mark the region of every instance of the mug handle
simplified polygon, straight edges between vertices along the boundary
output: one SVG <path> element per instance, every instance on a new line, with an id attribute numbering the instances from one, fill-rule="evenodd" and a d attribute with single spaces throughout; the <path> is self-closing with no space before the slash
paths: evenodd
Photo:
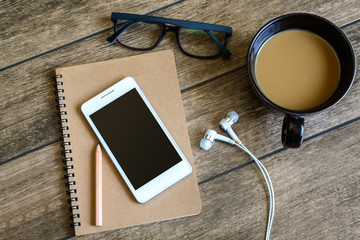
<path id="1" fill-rule="evenodd" d="M 286 114 L 283 121 L 282 132 L 282 143 L 284 147 L 289 148 L 299 148 L 302 143 L 303 139 L 304 125 L 304 116 L 298 116 Z"/>

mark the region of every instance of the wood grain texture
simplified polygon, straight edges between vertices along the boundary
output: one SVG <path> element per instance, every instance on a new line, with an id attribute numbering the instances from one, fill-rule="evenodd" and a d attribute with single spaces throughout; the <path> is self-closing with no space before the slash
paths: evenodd
<path id="1" fill-rule="evenodd" d="M 113 51 L 112 46 L 104 46 L 102 41 L 109 33 L 104 34 L 85 40 L 50 54 L 25 63 L 18 67 L 11 68 L 4 71 L 0 72 L 2 94 L 2 98 L 7 100 L 0 103 L 0 110 L 2 113 L 0 120 L 0 124 L 1 128 L 0 133 L 6 141 L 0 142 L 0 163 L 14 157 L 21 152 L 25 152 L 58 139 L 58 132 L 55 103 L 54 99 L 52 82 L 51 78 L 54 73 L 54 69 L 64 66 L 75 65 L 78 63 L 85 63 L 94 62 L 93 58 L 89 58 L 89 56 L 96 57 L 97 61 L 107 60 L 112 58 L 135 54 L 130 50 L 125 50 L 121 48 L 119 52 Z M 209 79 L 194 79 L 191 71 L 180 71 L 189 67 L 180 64 L 177 59 L 187 57 L 177 51 L 175 51 L 180 83 L 182 90 L 190 87 L 202 81 L 206 81 Z M 358 57 L 360 50 L 358 33 L 360 26 L 359 22 L 344 29 L 355 49 Z M 248 82 L 245 68 L 241 68 L 242 75 L 235 73 L 239 67 L 232 70 L 234 83 L 240 81 L 244 84 Z M 358 109 L 357 105 L 345 105 L 347 112 L 356 116 Z M 337 123 L 337 118 L 349 118 L 345 115 L 339 114 L 327 119 L 326 121 L 331 121 L 333 125 Z M 220 95 L 206 93 L 209 99 Z M 252 105 L 252 101 L 246 105 L 251 114 Z M 235 96 L 233 101 L 238 102 L 241 98 L 237 95 L 233 95 Z M 266 126 L 279 134 L 279 130 L 271 128 L 271 123 Z M 199 109 L 197 114 L 203 114 L 204 109 Z M 317 122 L 323 122 L 322 117 L 317 117 Z M 193 85 L 186 85 L 188 81 Z M 277 121 L 266 120 L 273 123 Z M 358 72 L 357 79 L 359 79 L 359 71 Z M 351 90 L 349 94 L 356 90 Z M 230 89 L 235 90 L 232 86 Z M 219 88 L 215 91 L 219 92 Z M 119 55 L 121 53 L 126 55 Z M 233 108 L 236 109 L 232 103 Z M 198 106 L 201 108 L 205 106 Z"/>
<path id="2" fill-rule="evenodd" d="M 47 0 L 45 1 L 11 1 L 1 1 L 0 4 L 1 40 L 0 51 L 4 57 L 0 59 L 0 68 L 5 67 L 16 62 L 59 46 L 105 29 L 111 27 L 112 23 L 110 17 L 111 12 L 128 12 L 142 14 L 169 4 L 176 2 L 173 0 L 157 1 L 153 0 L 149 1 L 82 1 L 59 1 Z"/>
<path id="3" fill-rule="evenodd" d="M 199 216 L 190 217 L 81 237 L 88 239 L 245 239 L 264 239 L 267 209 L 267 203 L 265 186 L 259 171 L 244 153 L 219 142 L 207 153 L 199 148 L 199 142 L 208 127 L 221 133 L 218 123 L 230 110 L 236 110 L 241 118 L 233 127 L 244 143 L 266 165 L 274 184 L 276 199 L 276 208 L 272 239 L 360 239 L 359 153 L 360 105 L 359 64 L 354 84 L 347 96 L 335 107 L 324 112 L 306 117 L 305 130 L 305 142 L 300 150 L 284 150 L 280 142 L 281 114 L 270 109 L 258 100 L 250 88 L 245 65 L 246 51 L 252 37 L 261 26 L 274 17 L 291 12 L 311 12 L 327 18 L 339 26 L 347 25 L 342 29 L 353 45 L 357 59 L 360 59 L 360 14 L 358 1 L 281 1 L 202 1 L 187 0 L 153 15 L 227 25 L 233 27 L 234 33 L 228 46 L 233 54 L 230 59 L 199 60 L 187 57 L 180 52 L 173 34 L 168 34 L 157 50 L 170 49 L 174 51 L 189 131 L 200 187 L 203 209 Z M 51 78 L 56 68 L 129 56 L 143 53 L 126 49 L 116 45 L 107 45 L 105 39 L 112 31 L 108 30 L 0 72 L 0 199 L 1 203 L 0 239 L 54 239 L 71 238 L 73 231 L 70 227 L 65 192 L 57 118 Z M 0 17 L 1 23 L 0 50 L 4 57 L 0 61 L 1 67 L 70 42 L 111 26 L 109 19 L 111 11 L 141 13 L 175 1 L 160 1 L 67 2 L 45 1 L 40 2 L 0 1 Z"/>
<path id="4" fill-rule="evenodd" d="M 0 223 L 0 239 L 59 239 L 73 234 L 73 230 L 70 226 L 70 221 L 67 201 L 68 197 L 65 192 L 69 189 L 65 185 L 66 181 L 64 177 L 61 148 L 59 143 L 55 143 L 0 166 L 0 203 L 1 220 Z"/>
<path id="5" fill-rule="evenodd" d="M 359 175 L 360 163 L 354 160 L 359 159 L 360 148 L 357 143 L 358 137 L 355 133 L 360 127 L 360 120 L 305 142 L 300 150 L 286 150 L 262 160 L 271 175 L 274 185 L 277 202 L 272 239 L 356 239 L 359 234 L 358 210 L 359 198 Z M 82 237 L 88 239 L 112 239 L 116 238 L 139 239 L 145 238 L 157 239 L 198 238 L 215 239 L 219 238 L 242 239 L 262 239 L 265 231 L 266 219 L 266 193 L 262 179 L 255 165 L 250 163 L 248 156 L 231 147 L 219 144 L 206 154 L 195 158 L 198 171 L 202 175 L 212 175 L 213 179 L 200 185 L 203 208 L 202 213 L 198 216 L 157 223 Z M 0 166 L 1 177 L 0 182 L 1 202 L 5 203 L 0 208 L 4 220 L 0 225 L 1 236 L 5 239 L 59 239 L 72 234 L 67 217 L 65 190 L 59 144 L 55 143 L 47 147 Z M 217 166 L 217 171 L 213 173 L 211 167 L 201 166 L 202 161 Z M 230 172 L 220 176 L 213 176 L 228 170 Z M 195 154 L 202 151 L 199 149 L 193 148 Z M 234 149 L 235 151 L 230 156 L 225 155 Z"/>

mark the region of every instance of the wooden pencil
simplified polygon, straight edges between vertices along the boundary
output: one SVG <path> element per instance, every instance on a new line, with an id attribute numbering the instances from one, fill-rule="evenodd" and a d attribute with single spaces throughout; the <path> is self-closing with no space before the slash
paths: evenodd
<path id="1" fill-rule="evenodd" d="M 102 226 L 103 224 L 102 217 L 103 219 L 102 212 L 102 153 L 101 148 L 99 143 L 96 148 L 96 226 Z"/>

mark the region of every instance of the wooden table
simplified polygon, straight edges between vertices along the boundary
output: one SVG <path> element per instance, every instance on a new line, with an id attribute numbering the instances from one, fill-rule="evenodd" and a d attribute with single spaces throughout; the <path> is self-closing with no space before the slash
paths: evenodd
<path id="1" fill-rule="evenodd" d="M 246 54 L 248 46 L 255 32 L 268 21 L 282 14 L 294 12 L 308 12 L 320 15 L 332 21 L 342 29 L 351 42 L 359 60 L 360 48 L 360 4 L 358 0 L 338 1 L 315 0 L 293 1 L 274 0 L 216 1 L 197 0 L 179 1 L 66 1 L 0 1 L 1 44 L 0 73 L 0 137 L 0 239 L 67 239 L 73 237 L 73 230 L 69 225 L 66 191 L 59 135 L 52 77 L 56 68 L 135 55 L 143 53 L 108 44 L 105 39 L 112 34 L 110 16 L 111 12 L 150 13 L 156 16 L 198 21 L 231 26 L 234 31 L 228 46 L 232 54 L 230 59 L 219 58 L 208 60 L 200 60 L 186 56 L 180 52 L 173 34 L 168 34 L 156 50 L 170 49 L 174 51 L 191 142 L 203 207 L 201 215 L 102 233 L 83 237 L 90 239 L 112 239 L 116 238 L 135 239 L 200 239 L 264 239 L 267 218 L 268 202 L 265 184 L 256 165 L 247 155 L 237 149 L 218 142 L 208 153 L 199 148 L 199 142 L 208 127 L 220 131 L 218 123 L 231 110 L 237 111 L 241 118 L 233 127 L 244 143 L 262 162 L 268 169 L 274 185 L 276 201 L 276 209 L 271 238 L 276 239 L 360 239 L 360 99 L 359 68 L 353 85 L 347 96 L 334 108 L 306 118 L 305 141 L 300 149 L 283 149 L 280 139 L 280 132 L 283 115 L 268 108 L 258 99 L 250 88 L 246 67 Z"/>

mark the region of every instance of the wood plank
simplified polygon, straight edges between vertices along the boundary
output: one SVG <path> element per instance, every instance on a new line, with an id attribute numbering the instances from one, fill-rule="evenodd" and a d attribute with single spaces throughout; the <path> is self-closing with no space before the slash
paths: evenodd
<path id="1" fill-rule="evenodd" d="M 53 89 L 51 77 L 55 68 L 74 64 L 81 58 L 85 62 L 93 62 L 87 57 L 98 54 L 97 49 L 102 49 L 101 37 L 94 37 L 54 53 L 23 64 L 19 67 L 11 68 L 0 73 L 1 79 L 0 86 L 2 90 L 0 109 L 2 113 L 0 122 L 2 138 L 7 140 L 0 143 L 1 161 L 5 161 L 19 154 L 56 140 L 59 136 L 57 123 L 55 103 L 53 99 Z M 203 118 L 216 127 L 218 119 L 212 119 L 227 114 L 223 111 L 224 106 L 231 106 L 240 113 L 241 117 L 248 116 L 247 126 L 256 126 L 262 136 L 265 129 L 268 134 L 276 136 L 273 144 L 279 144 L 281 115 L 270 115 L 259 122 L 255 122 L 254 118 L 259 117 L 258 113 L 266 107 L 260 103 L 249 88 L 247 73 L 244 67 L 209 83 L 214 85 L 208 89 L 201 90 L 206 98 L 202 99 L 197 97 L 198 93 L 191 91 L 195 98 L 185 105 L 187 116 L 197 116 L 208 113 L 213 117 Z M 356 103 L 346 105 L 342 105 L 346 111 L 346 115 L 340 111 L 323 113 L 307 119 L 310 123 L 315 121 L 320 126 L 332 126 L 358 115 L 359 108 Z M 359 57 L 360 47 L 358 32 L 360 27 L 360 22 L 345 29 Z M 207 126 L 194 125 L 188 117 L 190 133 L 195 130 L 199 140 L 201 135 Z M 105 48 L 100 60 L 104 60 L 115 57 L 119 54 Z M 184 88 L 183 83 L 192 79 L 191 73 L 180 72 L 179 76 L 180 84 Z M 358 85 L 354 84 L 349 94 L 356 96 Z M 232 80 L 223 87 L 220 79 Z M 270 144 L 269 147 L 260 152 L 265 153 L 275 148 Z M 305 134 L 311 133 L 307 126 Z M 222 110 L 221 114 L 213 114 L 220 110 Z M 198 143 L 193 143 L 193 146 L 198 146 Z M 250 138 L 254 133 L 249 133 Z M 356 79 L 359 79 L 359 71 Z M 184 68 L 179 65 L 178 69 Z M 320 132 L 324 128 L 319 128 Z M 230 93 L 226 92 L 229 88 Z"/>
<path id="2" fill-rule="evenodd" d="M 24 59 L 86 36 L 113 26 L 109 16 L 112 11 L 137 13 L 142 14 L 161 7 L 176 2 L 172 0 L 159 1 L 154 0 L 148 1 L 107 1 L 106 3 L 99 1 L 55 1 L 47 0 L 42 2 L 34 1 L 19 1 L 13 2 L 1 1 L 0 4 L 1 39 L 0 51 L 4 57 L 0 59 L 0 68 L 4 67 Z"/>
<path id="3" fill-rule="evenodd" d="M 58 142 L 48 146 L 17 159 L 6 164 L 0 165 L 0 200 L 1 204 L 0 209 L 2 219 L 0 222 L 0 235 L 2 239 L 61 239 L 74 233 L 70 225 L 69 213 L 68 208 L 66 190 L 63 167 L 60 143 Z"/>

